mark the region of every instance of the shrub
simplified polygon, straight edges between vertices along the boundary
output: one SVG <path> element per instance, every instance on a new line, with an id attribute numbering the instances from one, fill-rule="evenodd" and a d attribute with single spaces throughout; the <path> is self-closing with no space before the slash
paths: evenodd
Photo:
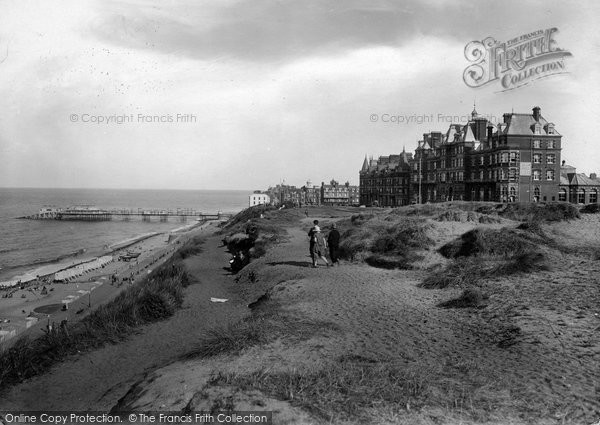
<path id="1" fill-rule="evenodd" d="M 596 213 L 600 212 L 600 204 L 594 203 L 596 204 L 588 204 L 581 208 L 580 212 L 583 213 Z"/>
<path id="2" fill-rule="evenodd" d="M 475 284 L 479 277 L 481 266 L 480 262 L 473 258 L 459 258 L 448 265 L 442 270 L 436 270 L 428 275 L 419 286 L 429 289 L 442 288 L 450 286 L 466 286 Z"/>
<path id="3" fill-rule="evenodd" d="M 350 221 L 352 225 L 359 226 L 366 222 L 367 221 L 373 218 L 375 216 L 372 214 L 359 214 L 355 215 L 352 215 Z"/>
<path id="4" fill-rule="evenodd" d="M 474 229 L 465 233 L 458 239 L 450 242 L 446 244 L 439 249 L 439 253 L 448 258 L 452 258 L 476 255 L 481 254 L 501 256 L 511 255 L 536 250 L 536 244 L 511 230 L 507 229 Z"/>
<path id="5" fill-rule="evenodd" d="M 512 203 L 506 204 L 505 208 L 499 212 L 500 215 L 507 218 L 520 221 L 562 221 L 581 218 L 577 207 L 569 203 L 554 203 L 546 204 L 538 203 Z"/>

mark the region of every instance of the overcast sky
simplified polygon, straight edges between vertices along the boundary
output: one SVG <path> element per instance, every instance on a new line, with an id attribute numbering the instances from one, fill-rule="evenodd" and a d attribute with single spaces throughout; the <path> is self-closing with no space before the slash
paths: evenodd
<path id="1" fill-rule="evenodd" d="M 337 1 L 164 1 L 54 1 L 0 1 L 0 187 L 75 187 L 187 189 L 262 189 L 282 181 L 300 186 L 309 180 L 315 184 L 332 179 L 356 184 L 365 154 L 379 156 L 413 150 L 424 132 L 447 129 L 452 115 L 469 115 L 475 102 L 479 113 L 501 118 L 503 112 L 529 112 L 537 105 L 563 136 L 562 158 L 582 172 L 600 172 L 600 150 L 595 122 L 600 115 L 600 32 L 596 29 L 600 13 L 598 2 L 534 1 Z M 498 81 L 476 89 L 466 86 L 462 73 L 469 64 L 464 55 L 466 43 L 491 36 L 500 42 L 551 26 L 559 29 L 554 36 L 557 46 L 573 54 L 564 60 L 566 73 L 541 79 L 504 93 Z M 433 121 L 393 123 L 385 116 L 433 116 Z M 96 123 L 91 121 L 112 116 L 129 121 Z M 140 116 L 158 116 L 166 122 L 140 122 Z M 177 122 L 177 114 L 192 114 L 188 122 Z"/>

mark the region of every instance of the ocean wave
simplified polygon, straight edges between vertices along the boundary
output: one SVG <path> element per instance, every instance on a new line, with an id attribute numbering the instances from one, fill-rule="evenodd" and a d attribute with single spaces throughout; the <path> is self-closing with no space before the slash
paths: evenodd
<path id="1" fill-rule="evenodd" d="M 4 270 L 9 270 L 27 267 L 44 265 L 49 264 L 57 263 L 66 259 L 73 258 L 86 253 L 88 249 L 82 248 L 81 249 L 60 255 L 56 257 L 44 258 L 40 258 L 21 263 L 18 263 L 4 268 Z"/>

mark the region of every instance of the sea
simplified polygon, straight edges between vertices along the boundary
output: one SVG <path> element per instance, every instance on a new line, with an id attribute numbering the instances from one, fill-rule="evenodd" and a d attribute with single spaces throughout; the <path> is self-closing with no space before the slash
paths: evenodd
<path id="1" fill-rule="evenodd" d="M 161 223 L 157 217 L 145 222 L 139 218 L 126 221 L 116 218 L 111 221 L 91 221 L 30 220 L 17 218 L 35 214 L 44 206 L 67 207 L 85 205 L 109 209 L 115 208 L 143 210 L 191 209 L 205 213 L 236 213 L 247 207 L 251 190 L 159 190 L 63 189 L 0 188 L 0 282 L 13 280 L 24 275 L 36 275 L 36 271 L 46 269 L 48 265 L 66 263 L 79 259 L 103 255 L 108 252 L 107 247 L 154 232 L 168 232 L 194 222 L 194 217 L 183 223 L 178 218 L 171 218 Z"/>

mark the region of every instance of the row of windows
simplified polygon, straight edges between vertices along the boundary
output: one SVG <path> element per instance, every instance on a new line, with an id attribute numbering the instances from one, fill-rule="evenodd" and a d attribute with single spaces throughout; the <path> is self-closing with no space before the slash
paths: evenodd
<path id="1" fill-rule="evenodd" d="M 382 188 L 372 188 L 362 193 L 374 194 L 372 193 L 378 193 L 395 194 L 393 193 L 402 194 L 406 194 L 407 192 L 407 188 L 406 186 L 404 187 L 400 187 L 394 188 L 390 187 Z"/>
<path id="2" fill-rule="evenodd" d="M 543 155 L 539 153 L 535 153 L 534 155 L 533 153 L 533 162 L 534 164 L 538 164 L 542 163 L 543 159 Z M 555 164 L 556 162 L 556 155 L 554 154 L 547 154 L 546 157 L 546 163 L 549 164 Z"/>
<path id="3" fill-rule="evenodd" d="M 579 188 L 576 194 L 577 198 L 577 202 L 581 204 L 586 204 L 586 190 L 582 188 Z M 598 203 L 598 189 L 591 189 L 589 195 L 589 203 Z M 567 193 L 566 189 L 561 189 L 559 192 L 559 201 L 567 202 Z"/>
<path id="4" fill-rule="evenodd" d="M 535 149 L 547 148 L 548 149 L 554 149 L 556 146 L 555 140 L 548 140 L 543 143 L 543 141 L 539 140 L 535 139 L 537 140 L 533 140 L 532 147 Z"/>
<path id="5" fill-rule="evenodd" d="M 533 180 L 536 181 L 540 181 L 542 178 L 542 171 L 538 169 L 532 171 Z M 551 181 L 555 180 L 555 171 L 553 170 L 546 170 L 546 176 L 545 176 L 547 181 Z"/>
<path id="6" fill-rule="evenodd" d="M 361 179 L 360 183 L 364 186 L 376 186 L 385 185 L 389 186 L 394 185 L 400 185 L 400 184 L 404 185 L 408 183 L 409 179 L 407 178 L 389 178 L 385 179 Z"/>

